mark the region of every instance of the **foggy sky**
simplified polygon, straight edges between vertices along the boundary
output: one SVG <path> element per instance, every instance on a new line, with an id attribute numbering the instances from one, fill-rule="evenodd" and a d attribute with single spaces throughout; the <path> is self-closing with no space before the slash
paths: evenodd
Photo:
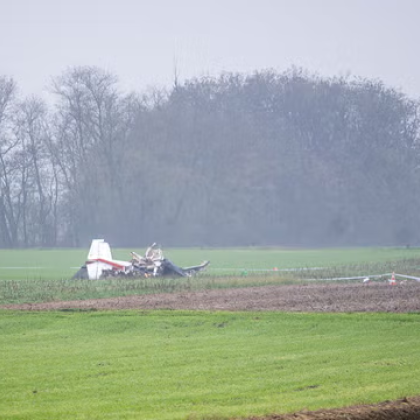
<path id="1" fill-rule="evenodd" d="M 269 68 L 282 71 L 293 65 L 327 76 L 341 76 L 352 75 L 381 79 L 388 85 L 401 89 L 411 97 L 420 98 L 420 57 L 417 50 L 417 43 L 420 38 L 420 2 L 413 0 L 226 0 L 222 1 L 176 0 L 0 0 L 0 75 L 12 76 L 17 82 L 23 94 L 42 94 L 52 77 L 58 76 L 69 67 L 80 65 L 97 65 L 116 74 L 124 88 L 141 91 L 150 86 L 169 86 L 173 81 L 175 70 L 181 80 L 195 76 L 216 75 L 223 71 L 249 72 Z"/>

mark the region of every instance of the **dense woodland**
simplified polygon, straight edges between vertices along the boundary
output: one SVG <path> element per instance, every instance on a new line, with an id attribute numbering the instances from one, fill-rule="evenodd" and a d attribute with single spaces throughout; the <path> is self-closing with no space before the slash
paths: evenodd
<path id="1" fill-rule="evenodd" d="M 93 237 L 104 237 L 114 246 L 142 246 L 155 241 L 165 246 L 218 246 L 279 245 L 290 246 L 415 245 L 420 243 L 419 102 L 377 81 L 353 78 L 325 78 L 294 68 L 285 72 L 263 71 L 247 75 L 230 73 L 180 82 L 175 75 L 171 89 L 150 89 L 146 92 L 122 92 L 116 76 L 96 67 L 76 67 L 53 79 L 50 89 L 52 99 L 48 104 L 36 97 L 24 98 L 12 78 L 0 75 L 0 247 L 88 246 Z"/>

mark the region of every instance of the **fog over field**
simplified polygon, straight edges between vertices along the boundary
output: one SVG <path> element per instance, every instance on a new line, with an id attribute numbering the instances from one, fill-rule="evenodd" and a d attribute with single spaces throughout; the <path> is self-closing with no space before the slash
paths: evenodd
<path id="1" fill-rule="evenodd" d="M 0 57 L 0 247 L 65 246 L 87 246 L 93 237 L 104 237 L 115 246 L 142 245 L 156 241 L 166 246 L 229 246 L 258 245 L 331 246 L 356 245 L 419 245 L 419 132 L 420 62 L 415 49 L 420 30 L 416 22 L 420 6 L 415 0 L 396 1 L 270 0 L 242 2 L 232 0 L 218 4 L 206 1 L 80 1 L 67 2 L 18 0 L 2 3 Z"/>

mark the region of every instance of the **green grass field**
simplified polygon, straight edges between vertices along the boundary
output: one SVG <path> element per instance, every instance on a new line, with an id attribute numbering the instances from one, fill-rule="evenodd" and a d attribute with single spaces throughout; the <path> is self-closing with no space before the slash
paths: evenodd
<path id="1" fill-rule="evenodd" d="M 263 270 L 317 267 L 331 267 L 347 265 L 360 265 L 398 261 L 416 258 L 420 258 L 420 248 L 358 248 L 314 249 L 310 250 L 304 249 L 262 248 L 226 249 L 202 248 L 185 249 L 164 249 L 165 256 L 181 266 L 193 265 L 205 260 L 211 260 L 211 265 L 208 270 L 209 274 L 219 275 L 228 274 L 239 274 L 244 270 Z M 84 262 L 89 248 L 85 249 L 52 249 L 0 250 L 0 280 L 6 280 L 37 279 L 52 280 L 71 277 Z M 118 259 L 129 260 L 131 249 L 113 249 L 113 257 Z M 140 248 L 134 250 L 142 254 L 145 250 Z"/>
<path id="2" fill-rule="evenodd" d="M 213 419 L 309 409 L 375 402 L 418 394 L 420 385 L 420 314 L 317 314 L 190 312 L 173 311 L 146 312 L 132 311 L 110 312 L 14 312 L 1 311 L 0 316 L 0 396 L 0 418 L 5 419 Z"/>
<path id="3" fill-rule="evenodd" d="M 420 313 L 406 314 L 300 314 L 249 312 L 243 313 L 168 311 L 147 312 L 143 311 L 72 311 L 26 312 L 0 310 L 0 419 L 216 419 L 341 406 L 375 402 L 419 394 L 420 385 Z M 420 273 L 420 249 L 386 248 L 364 248 L 321 250 L 266 249 L 167 249 L 165 255 L 179 265 L 191 265 L 208 258 L 212 265 L 206 274 L 193 279 L 111 279 L 94 281 L 69 279 L 85 259 L 87 250 L 0 250 L 0 304 L 127 295 L 131 294 L 297 282 L 305 279 L 395 271 L 415 275 Z M 129 250 L 116 249 L 114 258 L 129 259 Z M 302 268 L 298 271 L 281 271 L 290 268 Z"/>

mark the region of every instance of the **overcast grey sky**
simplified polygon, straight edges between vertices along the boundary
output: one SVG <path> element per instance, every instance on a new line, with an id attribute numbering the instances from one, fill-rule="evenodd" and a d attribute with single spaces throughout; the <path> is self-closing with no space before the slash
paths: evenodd
<path id="1" fill-rule="evenodd" d="M 80 65 L 97 65 L 116 74 L 124 88 L 141 91 L 150 86 L 167 86 L 173 81 L 175 64 L 181 80 L 195 76 L 216 75 L 223 71 L 249 72 L 270 68 L 282 71 L 294 64 L 325 76 L 350 74 L 383 80 L 386 84 L 401 89 L 410 96 L 420 99 L 420 59 L 418 45 L 420 38 L 420 1 L 410 0 L 168 0 L 0 0 L 0 75 L 13 76 L 24 94 L 41 94 L 51 78 L 59 75 L 68 67 Z"/>

